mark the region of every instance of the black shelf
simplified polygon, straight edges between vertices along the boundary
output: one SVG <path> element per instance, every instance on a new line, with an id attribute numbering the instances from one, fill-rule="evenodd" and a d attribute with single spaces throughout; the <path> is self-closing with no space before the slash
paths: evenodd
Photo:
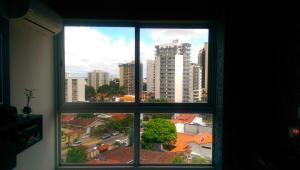
<path id="1" fill-rule="evenodd" d="M 0 125 L 0 134 L 1 138 L 0 149 L 1 150 L 0 155 L 0 169 L 13 169 L 16 165 L 16 155 L 21 152 L 43 139 L 42 119 L 42 115 L 32 115 L 28 117 L 23 117 L 22 115 L 18 115 L 15 120 L 9 121 Z"/>

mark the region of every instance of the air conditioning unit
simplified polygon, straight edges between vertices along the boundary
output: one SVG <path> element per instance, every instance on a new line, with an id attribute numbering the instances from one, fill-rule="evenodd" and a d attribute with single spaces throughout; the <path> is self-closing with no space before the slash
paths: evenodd
<path id="1" fill-rule="evenodd" d="M 31 2 L 28 10 L 24 17 L 24 19 L 25 19 L 35 24 L 56 34 L 57 33 L 58 33 L 62 30 L 63 26 L 62 18 L 48 7 L 45 5 L 36 0 L 32 0 L 32 2 Z"/>
<path id="2" fill-rule="evenodd" d="M 1 16 L 6 18 L 9 19 L 24 19 L 28 21 L 54 33 L 54 34 L 58 33 L 62 30 L 63 26 L 62 18 L 47 6 L 40 1 L 38 0 L 5 0 L 0 3 L 0 6 Z M 2 8 L 6 10 L 1 10 Z"/>

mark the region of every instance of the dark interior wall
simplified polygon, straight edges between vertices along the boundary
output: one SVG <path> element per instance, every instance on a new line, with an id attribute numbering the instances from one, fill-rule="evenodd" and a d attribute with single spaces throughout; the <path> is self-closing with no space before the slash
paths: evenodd
<path id="1" fill-rule="evenodd" d="M 299 139 L 297 144 L 294 144 L 298 141 L 289 138 L 288 127 L 299 124 L 296 117 L 297 106 L 299 106 L 299 66 L 299 39 L 300 28 L 296 13 L 293 13 L 287 9 L 260 9 L 253 7 L 246 7 L 237 9 L 227 9 L 226 16 L 225 66 L 224 109 L 224 165 L 225 169 L 259 169 L 263 170 L 268 169 L 299 169 Z"/>
<path id="2" fill-rule="evenodd" d="M 282 151 L 281 144 L 285 134 L 281 129 L 285 127 L 279 122 L 283 122 L 280 115 L 280 102 L 281 98 L 280 94 L 281 78 L 279 74 L 280 70 L 285 68 L 280 68 L 279 60 L 280 56 L 277 41 L 280 34 L 275 18 L 278 14 L 268 10 L 252 8 L 241 8 L 237 9 L 228 9 L 226 21 L 225 59 L 224 118 L 224 163 L 225 169 L 259 169 L 268 166 L 263 164 L 273 161 L 273 155 L 279 155 Z"/>

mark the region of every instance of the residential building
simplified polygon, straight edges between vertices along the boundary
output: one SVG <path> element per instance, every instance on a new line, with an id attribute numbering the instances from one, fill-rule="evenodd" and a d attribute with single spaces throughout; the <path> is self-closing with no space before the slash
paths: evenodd
<path id="1" fill-rule="evenodd" d="M 200 156 L 205 158 L 210 161 L 212 160 L 212 141 L 213 141 L 211 133 L 192 134 L 182 133 L 177 133 L 177 139 L 175 143 L 174 145 L 173 143 L 173 149 L 169 150 L 172 152 L 190 152 L 191 154 L 191 156 Z"/>
<path id="2" fill-rule="evenodd" d="M 174 113 L 174 118 L 170 121 L 175 124 L 176 130 L 177 132 L 186 133 L 191 133 L 196 134 L 200 132 L 199 126 L 205 126 L 204 122 L 203 122 L 201 117 L 197 116 L 197 114 L 180 114 L 176 113 L 175 115 Z"/>
<path id="3" fill-rule="evenodd" d="M 84 77 L 71 77 L 70 74 L 66 74 L 65 77 L 65 102 L 84 102 L 85 100 L 85 86 L 86 82 Z"/>
<path id="4" fill-rule="evenodd" d="M 147 92 L 150 93 L 150 92 L 154 93 L 155 89 L 155 60 L 147 60 Z"/>
<path id="5" fill-rule="evenodd" d="M 191 44 L 187 43 L 179 43 L 178 40 L 173 40 L 172 43 L 156 45 L 155 64 L 155 98 L 166 98 L 170 102 L 189 102 L 189 76 L 190 54 L 190 50 Z"/>
<path id="6" fill-rule="evenodd" d="M 135 62 L 133 61 L 129 63 L 120 64 L 119 67 L 120 85 L 120 86 L 124 86 L 125 90 L 125 93 L 131 95 L 135 94 Z M 140 64 L 140 91 L 142 91 L 142 80 L 143 74 L 142 69 L 143 71 L 143 66 L 144 65 Z"/>
<path id="7" fill-rule="evenodd" d="M 205 41 L 203 49 L 200 50 L 198 56 L 198 63 L 200 67 L 202 75 L 201 73 L 201 81 L 202 79 L 201 86 L 201 90 L 203 89 L 207 94 L 208 86 L 208 43 L 206 42 Z"/>
<path id="8" fill-rule="evenodd" d="M 99 70 L 93 70 L 92 72 L 88 72 L 88 79 L 87 81 L 89 86 L 93 86 L 95 89 L 96 91 L 98 87 L 103 85 L 105 84 L 109 84 L 109 74 L 110 73 Z"/>
<path id="9" fill-rule="evenodd" d="M 189 91 L 190 96 L 189 98 L 189 102 L 193 103 L 194 102 L 198 102 L 200 98 L 200 66 L 198 64 L 194 63 L 190 63 L 190 67 L 189 78 L 190 81 L 189 86 L 190 93 Z"/>

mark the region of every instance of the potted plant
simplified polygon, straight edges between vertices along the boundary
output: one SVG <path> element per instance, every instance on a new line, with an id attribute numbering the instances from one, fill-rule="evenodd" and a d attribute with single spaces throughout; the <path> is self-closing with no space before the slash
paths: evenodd
<path id="1" fill-rule="evenodd" d="M 26 95 L 27 103 L 25 107 L 23 109 L 23 113 L 27 115 L 28 116 L 30 116 L 30 114 L 32 111 L 30 106 L 29 105 L 31 99 L 34 98 L 33 93 L 34 90 L 33 89 L 29 89 L 25 88 L 24 90 L 25 90 L 24 94 Z"/>

